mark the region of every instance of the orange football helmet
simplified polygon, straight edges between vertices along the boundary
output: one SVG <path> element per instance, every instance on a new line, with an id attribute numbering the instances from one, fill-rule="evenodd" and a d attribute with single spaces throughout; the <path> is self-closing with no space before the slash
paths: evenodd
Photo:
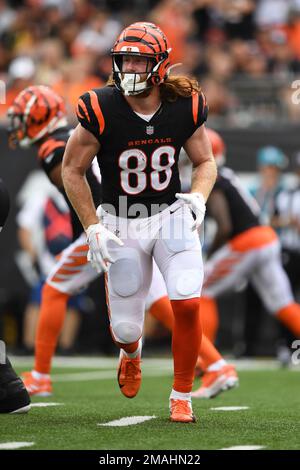
<path id="1" fill-rule="evenodd" d="M 218 167 L 222 165 L 225 164 L 226 156 L 226 146 L 223 139 L 222 138 L 219 133 L 209 128 L 206 128 L 206 132 L 212 146 L 212 151 Z"/>
<path id="2" fill-rule="evenodd" d="M 141 93 L 145 90 L 155 85 L 158 85 L 166 79 L 170 70 L 170 65 L 169 56 L 171 49 L 166 37 L 160 28 L 153 23 L 143 22 L 136 22 L 124 29 L 121 33 L 111 51 L 113 70 L 113 78 L 118 89 L 127 95 L 133 95 Z M 122 69 L 124 55 L 142 56 L 148 59 L 145 73 L 147 73 L 146 80 L 141 81 L 140 73 L 124 73 Z M 148 64 L 152 65 L 150 71 L 148 69 Z"/>
<path id="3" fill-rule="evenodd" d="M 65 104 L 62 98 L 50 88 L 46 86 L 30 86 L 21 91 L 15 99 L 12 105 L 8 110 L 7 114 L 9 121 L 8 131 L 9 133 L 9 141 L 11 146 L 19 145 L 22 147 L 27 147 L 38 141 L 42 138 L 59 128 L 67 125 Z"/>

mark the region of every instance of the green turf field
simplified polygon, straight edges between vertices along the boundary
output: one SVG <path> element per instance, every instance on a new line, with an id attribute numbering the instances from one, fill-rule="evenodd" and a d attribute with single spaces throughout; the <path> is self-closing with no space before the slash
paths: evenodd
<path id="1" fill-rule="evenodd" d="M 128 449 L 165 449 L 218 449 L 240 445 L 255 445 L 262 446 L 266 449 L 300 449 L 300 371 L 280 370 L 243 370 L 239 372 L 240 388 L 224 393 L 213 400 L 193 400 L 193 407 L 198 420 L 196 424 L 176 424 L 168 422 L 168 398 L 172 380 L 170 361 L 146 360 L 143 365 L 144 373 L 142 386 L 139 395 L 130 401 L 121 395 L 115 379 L 115 368 L 112 360 L 100 367 L 54 367 L 54 396 L 46 398 L 34 397 L 32 403 L 56 402 L 62 405 L 47 407 L 33 407 L 28 415 L 0 415 L 0 444 L 6 442 L 35 442 L 31 449 L 95 449 L 99 450 Z M 132 416 L 156 416 L 149 421 L 125 427 L 102 427 L 97 424 Z M 239 411 L 215 411 L 210 408 L 221 406 L 248 406 L 250 409 Z M 15 359 L 14 364 L 18 372 L 25 369 Z"/>

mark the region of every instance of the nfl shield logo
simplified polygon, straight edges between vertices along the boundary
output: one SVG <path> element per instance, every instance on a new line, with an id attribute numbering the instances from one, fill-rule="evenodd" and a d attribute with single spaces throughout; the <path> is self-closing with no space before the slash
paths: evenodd
<path id="1" fill-rule="evenodd" d="M 146 131 L 147 135 L 153 135 L 154 131 L 154 126 L 149 126 L 151 125 L 147 126 L 146 127 Z"/>

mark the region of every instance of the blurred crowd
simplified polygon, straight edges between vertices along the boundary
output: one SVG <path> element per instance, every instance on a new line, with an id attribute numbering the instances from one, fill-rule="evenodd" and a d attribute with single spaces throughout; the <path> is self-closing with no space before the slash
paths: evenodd
<path id="1" fill-rule="evenodd" d="M 217 120 L 225 117 L 228 124 L 246 126 L 259 121 L 286 119 L 296 121 L 299 116 L 299 107 L 292 103 L 292 83 L 300 70 L 300 0 L 130 0 L 125 2 L 114 0 L 0 0 L 0 77 L 7 85 L 6 103 L 0 104 L 0 119 L 4 120 L 6 110 L 20 89 L 32 83 L 52 85 L 67 101 L 71 119 L 77 98 L 84 91 L 104 84 L 110 72 L 111 64 L 109 53 L 117 35 L 125 25 L 141 19 L 157 22 L 169 37 L 173 50 L 173 62 L 182 64 L 175 69 L 173 73 L 190 73 L 199 79 L 210 105 L 210 116 Z"/>

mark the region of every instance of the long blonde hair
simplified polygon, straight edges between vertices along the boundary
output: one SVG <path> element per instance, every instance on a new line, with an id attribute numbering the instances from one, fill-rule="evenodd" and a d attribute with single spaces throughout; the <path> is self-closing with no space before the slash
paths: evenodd
<path id="1" fill-rule="evenodd" d="M 195 78 L 191 78 L 186 76 L 169 76 L 163 83 L 159 85 L 161 99 L 167 101 L 172 102 L 176 101 L 178 97 L 190 97 L 194 93 L 200 93 L 201 88 L 198 82 Z M 111 73 L 106 84 L 108 86 L 114 86 L 115 84 Z"/>

